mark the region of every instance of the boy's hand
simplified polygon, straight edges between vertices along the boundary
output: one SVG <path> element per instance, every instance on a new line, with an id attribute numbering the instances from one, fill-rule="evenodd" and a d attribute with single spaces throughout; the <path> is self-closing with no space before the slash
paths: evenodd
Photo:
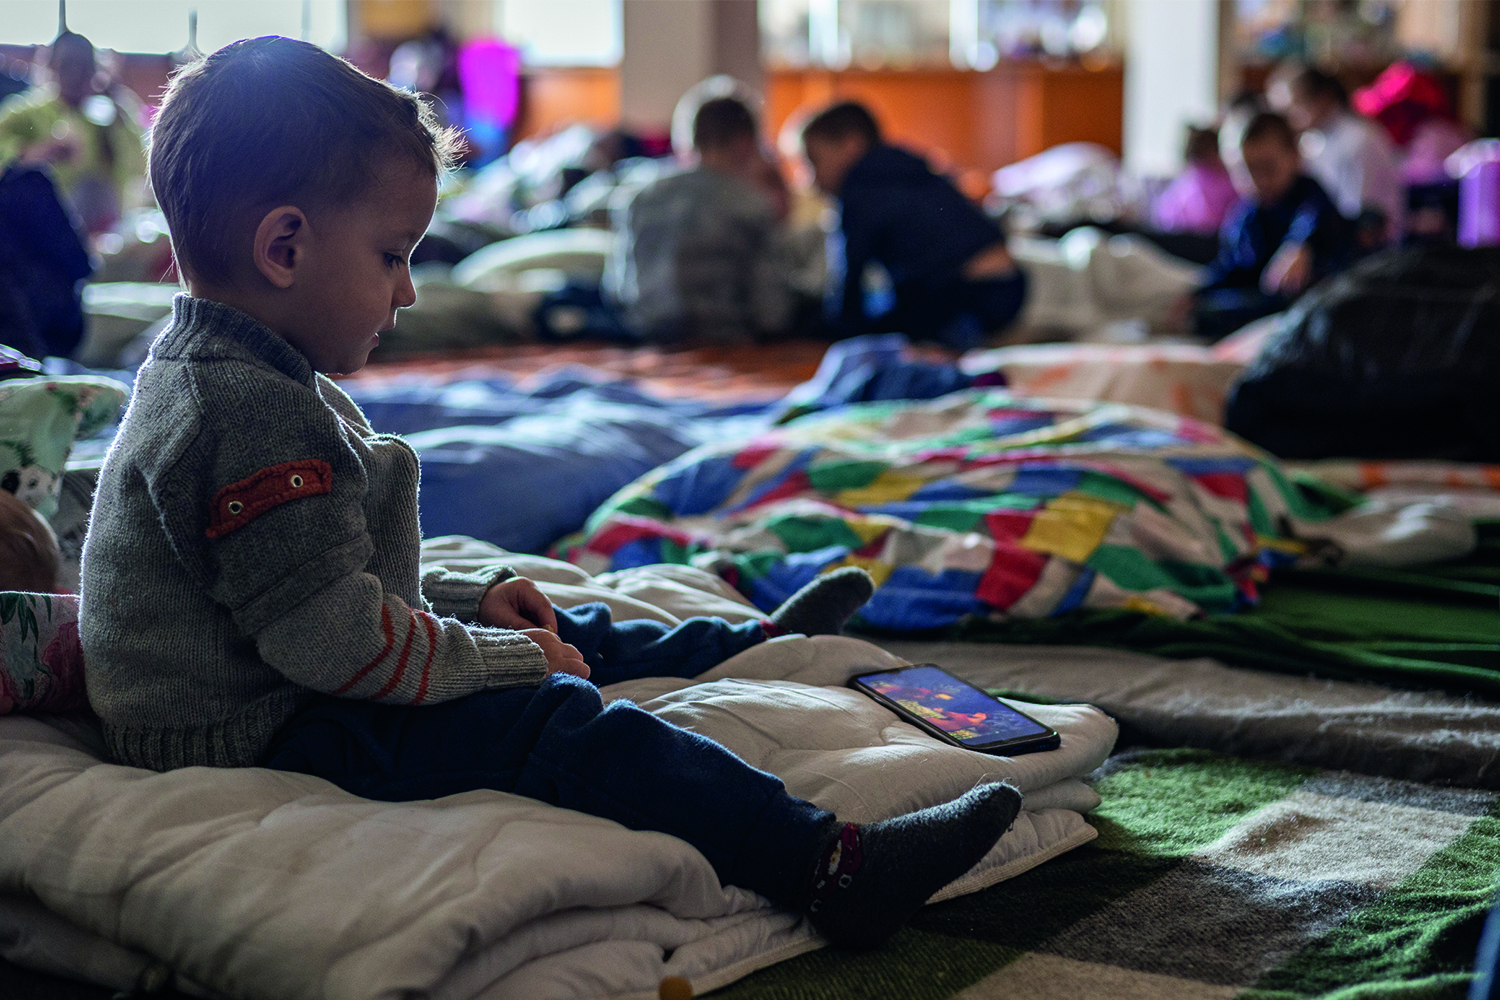
<path id="1" fill-rule="evenodd" d="M 1190 293 L 1184 293 L 1173 302 L 1163 321 L 1165 328 L 1174 333 L 1191 333 L 1193 318 L 1196 303 L 1194 296 Z"/>
<path id="2" fill-rule="evenodd" d="M 557 628 L 556 614 L 550 602 L 541 592 L 533 581 L 522 577 L 515 577 L 488 588 L 479 605 L 479 622 L 483 625 L 520 631 L 540 628 L 556 634 Z"/>
<path id="3" fill-rule="evenodd" d="M 1268 294 L 1281 294 L 1291 297 L 1300 294 L 1306 287 L 1312 275 L 1312 252 L 1305 244 L 1282 246 L 1267 265 L 1262 275 L 1262 290 Z"/>
<path id="4" fill-rule="evenodd" d="M 524 635 L 539 646 L 546 656 L 548 675 L 561 672 L 570 674 L 586 679 L 590 676 L 590 669 L 577 649 L 573 646 L 563 642 L 554 634 L 546 629 L 533 628 L 521 630 Z"/>

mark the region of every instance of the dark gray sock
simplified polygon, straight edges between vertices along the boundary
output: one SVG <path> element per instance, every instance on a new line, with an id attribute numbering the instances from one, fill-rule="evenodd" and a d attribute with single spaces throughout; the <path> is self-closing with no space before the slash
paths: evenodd
<path id="1" fill-rule="evenodd" d="M 783 634 L 824 635 L 838 635 L 848 619 L 872 597 L 875 587 L 871 576 L 859 567 L 844 567 L 818 577 L 801 588 L 779 606 L 769 617 L 769 621 Z"/>
<path id="2" fill-rule="evenodd" d="M 814 927 L 836 947 L 873 949 L 886 941 L 939 889 L 968 871 L 983 858 L 1016 819 L 1023 797 L 1012 785 L 985 784 L 948 803 L 879 822 L 842 826 L 819 859 L 807 912 Z"/>

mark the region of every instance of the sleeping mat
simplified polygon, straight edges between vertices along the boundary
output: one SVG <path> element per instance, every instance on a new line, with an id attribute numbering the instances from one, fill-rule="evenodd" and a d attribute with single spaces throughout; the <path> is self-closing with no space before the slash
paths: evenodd
<path id="1" fill-rule="evenodd" d="M 422 802 L 391 803 L 362 800 L 316 778 L 256 768 L 185 768 L 161 774 L 101 762 L 97 733 L 82 719 L 0 716 L 0 954 L 10 961 L 145 994 L 152 983 L 245 1000 L 651 999 L 665 976 L 682 977 L 698 994 L 823 944 L 803 920 L 746 891 L 721 885 L 707 861 L 685 842 L 507 794 L 480 790 Z M 663 718 L 713 738 L 845 820 L 861 822 L 952 799 L 985 780 L 1008 779 L 1025 794 L 1025 808 L 984 861 L 933 897 L 945 900 L 993 885 L 1076 848 L 1097 836 L 1084 817 L 1100 800 L 1080 779 L 1104 762 L 1117 728 L 1100 710 L 1085 706 L 1041 706 L 1032 713 L 1063 735 L 1058 750 L 1002 759 L 937 742 L 843 684 L 854 674 L 904 663 L 857 638 L 788 636 L 758 645 L 695 679 L 645 678 L 603 688 L 604 699 L 626 698 Z M 592 580 L 575 567 L 507 557 L 561 606 L 605 598 L 622 619 L 641 614 L 670 620 L 711 611 L 752 620 L 758 613 L 707 573 L 677 566 Z M 493 563 L 497 551 L 469 540 L 439 539 L 424 545 L 424 558 L 458 569 L 474 557 Z"/>

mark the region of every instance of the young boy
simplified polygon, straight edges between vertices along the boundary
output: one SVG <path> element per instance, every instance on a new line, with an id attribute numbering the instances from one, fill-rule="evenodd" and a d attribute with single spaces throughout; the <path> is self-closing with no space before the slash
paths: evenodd
<path id="1" fill-rule="evenodd" d="M 884 142 L 872 113 L 856 102 L 832 105 L 809 120 L 801 132 L 803 151 L 813 170 L 815 187 L 839 201 L 841 217 L 837 239 L 830 241 L 829 265 L 836 278 L 825 313 L 835 335 L 841 337 L 880 330 L 904 332 L 916 338 L 931 339 L 960 350 L 979 345 L 987 334 L 1005 327 L 1019 312 L 1025 296 L 1025 278 L 1008 254 L 1001 229 L 946 179 L 932 172 L 921 158 Z M 871 262 L 882 265 L 890 277 L 895 305 L 880 317 L 867 316 L 864 285 L 865 270 Z"/>
<path id="2" fill-rule="evenodd" d="M 691 339 L 719 343 L 745 343 L 784 332 L 791 323 L 795 304 L 788 265 L 777 251 L 776 229 L 786 210 L 784 189 L 780 206 L 774 206 L 764 190 L 768 167 L 752 112 L 739 97 L 719 97 L 704 102 L 693 118 L 693 147 L 699 163 L 691 169 L 660 178 L 640 191 L 622 214 L 617 248 L 604 279 L 611 296 L 624 310 L 627 324 L 653 343 Z"/>
<path id="3" fill-rule="evenodd" d="M 356 406 L 319 372 L 355 372 L 399 309 L 415 301 L 407 258 L 429 223 L 451 141 L 420 103 L 304 42 L 266 37 L 232 44 L 176 75 L 155 121 L 149 168 L 188 290 L 139 374 L 132 402 L 102 473 L 84 558 L 81 621 L 89 695 L 116 761 L 153 768 L 259 765 L 314 774 L 364 797 L 411 801 L 483 787 L 513 792 L 684 839 L 704 853 L 722 879 L 804 912 L 832 942 L 858 947 L 880 943 L 932 893 L 977 863 L 1014 819 L 1020 796 L 1008 786 L 986 785 L 949 804 L 876 824 L 844 825 L 717 745 L 621 701 L 604 708 L 587 663 L 621 676 L 699 650 L 695 671 L 765 637 L 765 629 L 697 618 L 674 630 L 642 623 L 612 628 L 604 610 L 562 614 L 503 566 L 479 573 L 418 575 L 417 458 L 400 438 L 374 433 Z M 868 595 L 869 580 L 847 575 L 772 617 L 781 628 L 831 626 Z"/>
<path id="4" fill-rule="evenodd" d="M 1220 253 L 1209 269 L 1209 281 L 1196 293 L 1194 307 L 1196 332 L 1217 341 L 1249 322 L 1286 308 L 1308 287 L 1347 264 L 1353 250 L 1350 227 L 1319 183 L 1302 173 L 1296 135 L 1283 117 L 1273 113 L 1260 113 L 1250 120 L 1240 141 L 1245 177 L 1237 178 L 1246 195 L 1228 217 L 1220 234 Z"/>

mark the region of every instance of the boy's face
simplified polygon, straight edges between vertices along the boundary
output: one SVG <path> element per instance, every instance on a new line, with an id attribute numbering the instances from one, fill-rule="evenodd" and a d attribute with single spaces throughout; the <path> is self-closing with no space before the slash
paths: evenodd
<path id="1" fill-rule="evenodd" d="M 814 186 L 820 191 L 832 197 L 837 197 L 850 170 L 869 150 L 869 145 L 861 136 L 849 135 L 836 139 L 810 137 L 804 140 L 804 153 L 812 169 Z"/>
<path id="2" fill-rule="evenodd" d="M 1262 204 L 1275 203 L 1290 190 L 1300 170 L 1300 158 L 1298 152 L 1274 137 L 1267 137 L 1242 145 L 1244 165 L 1255 198 Z"/>
<path id="3" fill-rule="evenodd" d="M 309 216 L 308 252 L 300 266 L 294 289 L 297 295 L 297 319 L 279 332 L 305 355 L 316 371 L 348 374 L 363 367 L 380 334 L 394 326 L 397 309 L 414 304 L 416 296 L 409 269 L 409 256 L 431 222 L 437 200 L 436 177 L 415 164 L 393 163 L 380 173 L 380 180 L 354 204 L 320 211 Z"/>

